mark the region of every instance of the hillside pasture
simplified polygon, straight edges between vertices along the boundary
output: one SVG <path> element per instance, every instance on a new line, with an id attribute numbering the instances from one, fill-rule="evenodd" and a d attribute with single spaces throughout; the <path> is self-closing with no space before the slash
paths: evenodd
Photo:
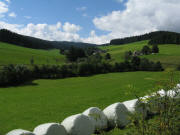
<path id="1" fill-rule="evenodd" d="M 153 54 L 141 56 L 142 57 L 148 58 L 149 60 L 156 61 L 160 61 L 166 69 L 167 68 L 171 68 L 175 69 L 180 63 L 180 45 L 170 44 L 166 44 L 168 45 L 158 45 L 160 52 L 157 54 Z M 140 41 L 142 42 L 137 42 L 124 45 L 113 45 L 100 47 L 100 48 L 108 51 L 112 56 L 112 62 L 124 61 L 124 53 L 127 51 L 133 51 L 140 50 L 144 47 L 143 46 L 148 44 L 148 41 Z"/>
<path id="2" fill-rule="evenodd" d="M 66 58 L 62 55 L 60 55 L 59 50 L 56 49 L 52 50 L 42 50 L 26 48 L 13 45 L 5 43 L 0 42 L 0 65 L 17 64 L 30 64 L 30 61 L 33 57 L 34 61 L 34 64 L 39 64 L 37 65 L 46 64 L 60 64 L 64 63 L 65 59 Z"/>

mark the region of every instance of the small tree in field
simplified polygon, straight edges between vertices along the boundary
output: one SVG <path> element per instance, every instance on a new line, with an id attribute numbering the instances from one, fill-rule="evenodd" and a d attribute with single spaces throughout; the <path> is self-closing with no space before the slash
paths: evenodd
<path id="1" fill-rule="evenodd" d="M 33 65 L 34 65 L 34 60 L 33 56 L 30 60 L 30 64 Z"/>
<path id="2" fill-rule="evenodd" d="M 111 59 L 111 56 L 108 52 L 105 56 L 106 61 L 107 60 Z"/>
<path id="3" fill-rule="evenodd" d="M 132 52 L 130 51 L 126 51 L 128 52 L 125 52 L 124 56 L 126 61 L 130 60 L 132 57 Z"/>
<path id="4" fill-rule="evenodd" d="M 151 53 L 152 51 L 150 47 L 149 49 L 149 45 L 148 47 L 147 45 L 143 47 L 141 51 L 143 54 L 147 55 Z"/>
<path id="5" fill-rule="evenodd" d="M 153 45 L 152 48 L 152 53 L 159 53 L 159 50 L 158 45 Z"/>

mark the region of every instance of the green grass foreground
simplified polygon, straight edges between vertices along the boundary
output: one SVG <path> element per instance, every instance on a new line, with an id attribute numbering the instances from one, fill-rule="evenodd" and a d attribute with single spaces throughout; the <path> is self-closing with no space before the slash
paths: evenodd
<path id="1" fill-rule="evenodd" d="M 0 107 L 1 105 L 0 114 L 0 134 L 4 134 L 13 129 L 20 128 L 31 130 L 38 125 L 43 123 L 52 122 L 60 122 L 67 117 L 71 115 L 83 112 L 86 109 L 93 106 L 96 106 L 103 109 L 109 105 L 119 101 L 120 102 L 136 98 L 135 94 L 139 96 L 143 96 L 152 91 L 158 81 L 169 78 L 169 74 L 165 72 L 128 72 L 126 73 L 114 73 L 101 75 L 97 75 L 89 77 L 78 77 L 65 79 L 55 80 L 37 80 L 30 84 L 22 86 L 16 87 L 4 88 L 0 88 Z M 174 76 L 177 81 L 179 78 L 180 72 L 175 72 Z"/>
<path id="2" fill-rule="evenodd" d="M 157 54 L 153 54 L 145 56 L 140 56 L 143 57 L 148 58 L 150 60 L 156 61 L 160 61 L 162 64 L 164 68 L 171 68 L 175 69 L 180 63 L 180 45 L 170 44 L 166 44 L 168 45 L 158 45 L 160 52 Z M 132 52 L 137 50 L 141 50 L 143 47 L 143 46 L 148 44 L 148 41 L 140 41 L 142 42 L 137 42 L 124 45 L 115 45 L 100 47 L 100 48 L 108 51 L 112 56 L 113 61 L 124 61 L 124 53 L 131 50 Z"/>
<path id="3" fill-rule="evenodd" d="M 33 56 L 34 62 L 34 64 L 60 64 L 65 62 L 65 57 L 62 55 L 60 55 L 59 50 L 53 49 L 55 50 L 42 50 L 26 48 L 13 45 L 5 43 L 0 42 L 0 65 L 15 64 L 30 64 L 30 61 Z"/>

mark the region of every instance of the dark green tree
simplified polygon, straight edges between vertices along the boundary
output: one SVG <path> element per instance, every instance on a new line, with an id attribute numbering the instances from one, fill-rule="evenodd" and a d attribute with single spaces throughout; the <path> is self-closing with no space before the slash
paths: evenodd
<path id="1" fill-rule="evenodd" d="M 128 52 L 125 52 L 124 56 L 126 61 L 130 60 L 132 57 L 132 52 L 130 51 L 126 51 Z"/>
<path id="2" fill-rule="evenodd" d="M 109 54 L 108 52 L 105 56 L 106 61 L 107 60 L 110 60 L 111 58 L 110 52 Z"/>
<path id="3" fill-rule="evenodd" d="M 81 58 L 86 57 L 85 51 L 83 49 L 74 47 L 72 46 L 66 54 L 66 57 L 68 61 L 73 62 L 77 61 L 78 58 Z"/>
<path id="4" fill-rule="evenodd" d="M 141 51 L 144 55 L 147 55 L 151 53 L 152 51 L 150 47 L 146 45 L 146 46 L 143 47 Z"/>
<path id="5" fill-rule="evenodd" d="M 131 63 L 133 70 L 136 70 L 134 71 L 139 70 L 139 67 L 141 60 L 139 57 L 135 56 L 134 56 L 131 61 Z"/>
<path id="6" fill-rule="evenodd" d="M 30 64 L 33 65 L 34 65 L 34 60 L 33 56 L 30 60 Z"/>
<path id="7" fill-rule="evenodd" d="M 152 53 L 159 53 L 159 51 L 158 44 L 157 46 L 156 44 L 152 46 Z"/>

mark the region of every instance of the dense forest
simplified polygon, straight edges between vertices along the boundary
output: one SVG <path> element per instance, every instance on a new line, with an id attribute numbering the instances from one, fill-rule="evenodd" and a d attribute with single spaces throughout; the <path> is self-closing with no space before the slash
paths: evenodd
<path id="1" fill-rule="evenodd" d="M 165 31 L 156 31 L 158 32 L 153 32 L 142 35 L 129 37 L 124 38 L 120 39 L 114 39 L 110 41 L 110 45 L 119 45 L 135 42 L 146 40 L 149 40 L 149 44 L 180 44 L 180 33 L 171 32 Z"/>
<path id="2" fill-rule="evenodd" d="M 5 29 L 1 29 L 0 32 L 0 41 L 12 44 L 19 46 L 28 47 L 26 48 L 41 49 L 47 49 L 45 50 L 52 49 L 67 49 L 71 47 L 72 46 L 80 47 L 81 48 L 88 47 L 92 47 L 96 46 L 96 44 L 92 44 L 77 42 L 60 41 L 49 41 L 36 38 L 22 35 L 15 33 Z"/>

